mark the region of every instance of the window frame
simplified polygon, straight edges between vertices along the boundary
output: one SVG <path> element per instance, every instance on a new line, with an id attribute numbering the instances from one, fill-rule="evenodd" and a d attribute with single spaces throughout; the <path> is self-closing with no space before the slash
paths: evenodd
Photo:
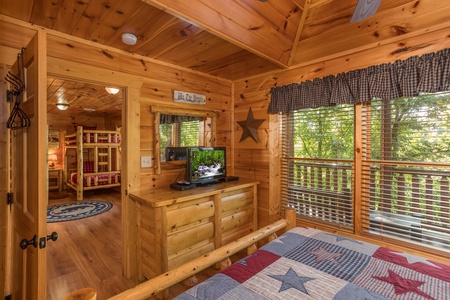
<path id="1" fill-rule="evenodd" d="M 449 244 L 441 244 L 441 248 L 432 247 L 425 241 L 430 239 L 426 231 L 427 227 L 422 227 L 421 239 L 420 243 L 417 243 L 417 223 L 416 215 L 412 216 L 408 222 L 411 222 L 411 229 L 409 233 L 409 240 L 400 239 L 392 235 L 392 231 L 388 234 L 373 233 L 368 224 L 372 221 L 368 206 L 370 202 L 367 197 L 367 191 L 371 189 L 371 180 L 367 173 L 372 163 L 377 163 L 413 166 L 417 165 L 430 167 L 428 173 L 438 176 L 439 171 L 432 170 L 431 166 L 437 170 L 441 167 L 446 169 L 450 168 L 450 162 L 438 163 L 426 162 L 383 161 L 379 159 L 377 160 L 371 158 L 370 151 L 372 146 L 370 136 L 372 120 L 373 117 L 370 112 L 364 116 L 367 106 L 371 106 L 371 102 L 354 104 L 354 120 L 355 124 L 354 131 L 353 194 L 352 200 L 353 204 L 354 225 L 350 232 L 357 236 L 366 237 L 381 241 L 385 241 L 407 247 L 413 247 L 422 251 L 439 255 L 450 258 L 450 254 L 447 248 Z M 284 150 L 283 139 L 286 132 L 284 125 L 286 114 L 279 113 L 279 133 L 280 139 L 279 143 L 280 151 L 280 194 L 283 201 L 286 193 L 283 189 L 286 180 L 282 177 L 286 175 L 286 159 Z M 333 226 L 297 215 L 297 217 L 303 225 L 336 231 L 337 230 L 346 232 L 346 228 Z M 448 211 L 450 203 L 441 204 L 446 200 L 442 200 L 439 205 Z M 448 236 L 448 228 L 444 226 L 438 231 Z M 448 212 L 446 212 L 438 218 L 450 219 Z M 450 111 L 450 99 L 443 104 Z M 446 180 L 449 191 L 450 189 L 450 175 Z M 450 200 L 450 192 L 444 196 Z M 426 183 L 430 186 L 430 180 Z M 390 202 L 395 201 L 391 197 Z M 384 102 L 383 105 L 391 103 Z M 281 211 L 283 212 L 283 202 Z M 430 214 L 426 218 L 430 219 Z M 424 103 L 423 107 L 427 107 Z M 396 99 L 388 101 L 395 101 Z"/>
<path id="2" fill-rule="evenodd" d="M 209 131 L 211 132 L 210 141 L 211 146 L 215 146 L 216 140 L 216 123 L 219 116 L 219 112 L 214 110 L 197 109 L 179 108 L 164 106 L 154 105 L 156 106 L 151 106 L 151 112 L 153 115 L 153 127 L 154 125 L 153 136 L 154 134 L 153 140 L 155 164 L 154 168 L 157 175 L 162 174 L 161 160 L 160 139 L 160 118 L 161 114 L 177 115 L 188 116 L 192 116 L 211 119 L 211 127 Z"/>

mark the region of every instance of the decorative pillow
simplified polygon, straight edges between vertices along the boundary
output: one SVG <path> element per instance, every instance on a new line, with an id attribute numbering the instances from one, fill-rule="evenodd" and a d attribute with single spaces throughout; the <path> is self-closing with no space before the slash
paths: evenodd
<path id="1" fill-rule="evenodd" d="M 83 161 L 83 172 L 86 173 L 94 173 L 94 162 L 92 161 Z"/>

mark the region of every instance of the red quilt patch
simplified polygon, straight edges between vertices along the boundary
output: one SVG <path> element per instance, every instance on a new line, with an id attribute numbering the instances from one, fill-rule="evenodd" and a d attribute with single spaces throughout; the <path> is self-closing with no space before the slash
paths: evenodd
<path id="1" fill-rule="evenodd" d="M 242 284 L 244 282 L 280 258 L 280 256 L 270 252 L 262 250 L 257 250 L 256 252 L 242 260 L 225 269 L 220 273 L 222 273 L 232 278 Z"/>
<path id="2" fill-rule="evenodd" d="M 373 255 L 373 257 L 402 266 L 433 277 L 449 282 L 450 280 L 450 266 L 437 262 L 425 259 L 422 261 L 409 261 L 407 256 L 403 252 L 395 251 L 385 247 L 380 247 Z"/>

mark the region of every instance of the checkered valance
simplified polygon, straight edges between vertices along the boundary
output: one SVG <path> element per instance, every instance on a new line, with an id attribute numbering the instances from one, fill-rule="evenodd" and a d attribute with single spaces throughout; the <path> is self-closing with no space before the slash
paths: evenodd
<path id="1" fill-rule="evenodd" d="M 191 116 L 181 115 L 161 114 L 160 117 L 160 124 L 167 124 L 180 123 L 194 121 L 199 121 L 203 119 L 201 117 Z"/>
<path id="2" fill-rule="evenodd" d="M 401 97 L 411 97 L 416 96 L 420 93 L 431 93 L 450 90 L 450 49 L 445 49 L 440 51 L 419 56 L 414 56 L 404 60 L 398 60 L 394 62 L 351 71 L 303 82 L 272 88 L 272 98 L 267 112 L 271 113 L 286 112 L 298 110 L 304 108 L 313 108 L 346 103 L 351 104 L 368 101 L 375 98 L 388 99 L 395 99 Z"/>

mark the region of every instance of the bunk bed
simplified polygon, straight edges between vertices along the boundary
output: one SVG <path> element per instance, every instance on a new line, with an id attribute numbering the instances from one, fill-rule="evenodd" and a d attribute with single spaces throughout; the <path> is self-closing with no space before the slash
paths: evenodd
<path id="1" fill-rule="evenodd" d="M 88 127 L 76 126 L 76 133 L 65 135 L 64 143 L 65 152 L 64 164 L 65 184 L 70 188 L 77 192 L 77 200 L 83 200 L 83 191 L 105 188 L 117 187 L 121 185 L 120 180 L 120 131 L 97 130 Z M 75 158 L 76 162 L 69 163 L 69 157 Z"/>
<path id="2" fill-rule="evenodd" d="M 291 228 L 295 221 L 295 211 L 291 209 L 286 219 L 282 219 L 249 235 L 141 284 L 109 299 L 145 299 L 152 296 L 163 298 L 168 295 L 167 288 L 178 282 L 189 279 L 195 274 L 221 261 L 226 268 L 212 277 L 174 298 L 178 300 L 198 299 L 347 299 L 450 299 L 450 265 L 435 261 L 352 238 L 312 228 L 300 227 Z M 259 240 L 272 235 L 284 228 L 288 231 L 257 250 L 252 246 Z M 226 258 L 247 247 L 249 255 L 230 266 Z"/>

